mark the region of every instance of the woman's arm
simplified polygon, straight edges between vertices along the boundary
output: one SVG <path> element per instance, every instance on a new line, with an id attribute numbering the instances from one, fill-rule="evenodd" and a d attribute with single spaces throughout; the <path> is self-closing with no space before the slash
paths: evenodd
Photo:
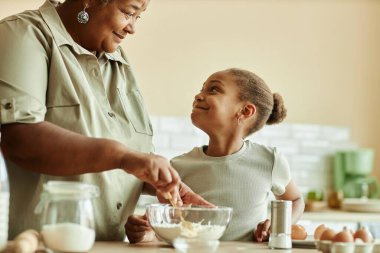
<path id="1" fill-rule="evenodd" d="M 3 125 L 1 129 L 2 135 L 1 147 L 6 158 L 26 169 L 41 173 L 58 176 L 66 176 L 105 171 L 117 168 L 122 168 L 127 172 L 163 191 L 169 191 L 174 189 L 180 181 L 179 177 L 176 171 L 171 167 L 169 162 L 163 157 L 156 155 L 143 153 L 131 150 L 120 143 L 112 140 L 87 137 L 70 131 L 48 122 L 42 122 L 34 124 L 22 124 L 18 123 Z"/>
<path id="2" fill-rule="evenodd" d="M 121 164 L 121 158 L 123 149 L 122 145 L 115 141 L 103 139 L 89 138 L 57 126 L 48 122 L 42 122 L 34 124 L 21 124 L 17 123 L 2 126 L 2 140 L 1 147 L 6 157 L 20 166 L 26 169 L 41 173 L 58 176 L 67 176 L 93 172 L 99 172 L 114 168 L 118 168 Z"/>

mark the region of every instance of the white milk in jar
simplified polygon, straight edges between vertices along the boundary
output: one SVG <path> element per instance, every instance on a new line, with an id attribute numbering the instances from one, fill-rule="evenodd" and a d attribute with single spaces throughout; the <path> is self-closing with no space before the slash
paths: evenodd
<path id="1" fill-rule="evenodd" d="M 46 225 L 42 226 L 42 230 L 41 232 L 44 242 L 48 248 L 55 251 L 64 252 L 86 252 L 90 250 L 94 243 L 95 239 L 95 231 L 85 226 L 73 223 L 62 223 L 56 224 Z"/>

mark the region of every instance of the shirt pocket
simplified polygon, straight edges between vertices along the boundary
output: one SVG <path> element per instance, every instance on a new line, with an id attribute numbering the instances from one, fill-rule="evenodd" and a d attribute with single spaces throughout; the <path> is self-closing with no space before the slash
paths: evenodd
<path id="1" fill-rule="evenodd" d="M 148 114 L 145 108 L 141 94 L 138 90 L 132 90 L 128 92 L 123 92 L 122 88 L 117 88 L 118 94 L 127 118 L 133 126 L 136 132 L 152 136 L 153 132 L 151 124 L 149 119 Z"/>
<path id="2" fill-rule="evenodd" d="M 84 132 L 81 128 L 82 126 L 79 122 L 83 116 L 80 111 L 80 107 L 81 103 L 79 97 L 75 91 L 73 87 L 58 81 L 53 84 L 49 84 L 49 88 L 47 94 L 46 104 L 47 110 L 45 117 L 45 120 L 53 123 L 69 130 L 84 134 Z"/>

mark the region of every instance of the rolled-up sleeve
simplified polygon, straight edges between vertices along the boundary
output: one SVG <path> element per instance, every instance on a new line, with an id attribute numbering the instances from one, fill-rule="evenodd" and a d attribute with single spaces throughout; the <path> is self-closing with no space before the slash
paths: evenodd
<path id="1" fill-rule="evenodd" d="M 274 164 L 272 174 L 272 192 L 277 196 L 279 196 L 285 193 L 285 189 L 291 179 L 291 175 L 290 168 L 289 164 L 285 156 L 281 153 L 275 148 L 274 151 Z"/>
<path id="2" fill-rule="evenodd" d="M 48 58 L 46 48 L 47 43 L 41 32 L 17 18 L 0 21 L 0 33 L 1 37 L 0 44 L 0 124 L 5 124 L 17 122 L 24 123 L 34 123 L 43 121 L 46 113 L 46 105 L 45 107 L 48 73 Z"/>

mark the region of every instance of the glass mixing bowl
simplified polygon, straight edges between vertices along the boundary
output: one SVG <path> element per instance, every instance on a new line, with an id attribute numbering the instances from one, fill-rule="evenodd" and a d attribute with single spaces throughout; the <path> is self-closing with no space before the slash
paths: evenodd
<path id="1" fill-rule="evenodd" d="M 233 210 L 231 207 L 224 207 L 220 206 L 211 208 L 209 207 L 194 206 L 190 207 L 176 207 L 166 204 L 152 204 L 147 207 L 147 215 L 149 223 L 158 237 L 170 244 L 177 238 L 186 238 L 208 240 L 218 240 L 223 234 L 231 219 Z"/>

